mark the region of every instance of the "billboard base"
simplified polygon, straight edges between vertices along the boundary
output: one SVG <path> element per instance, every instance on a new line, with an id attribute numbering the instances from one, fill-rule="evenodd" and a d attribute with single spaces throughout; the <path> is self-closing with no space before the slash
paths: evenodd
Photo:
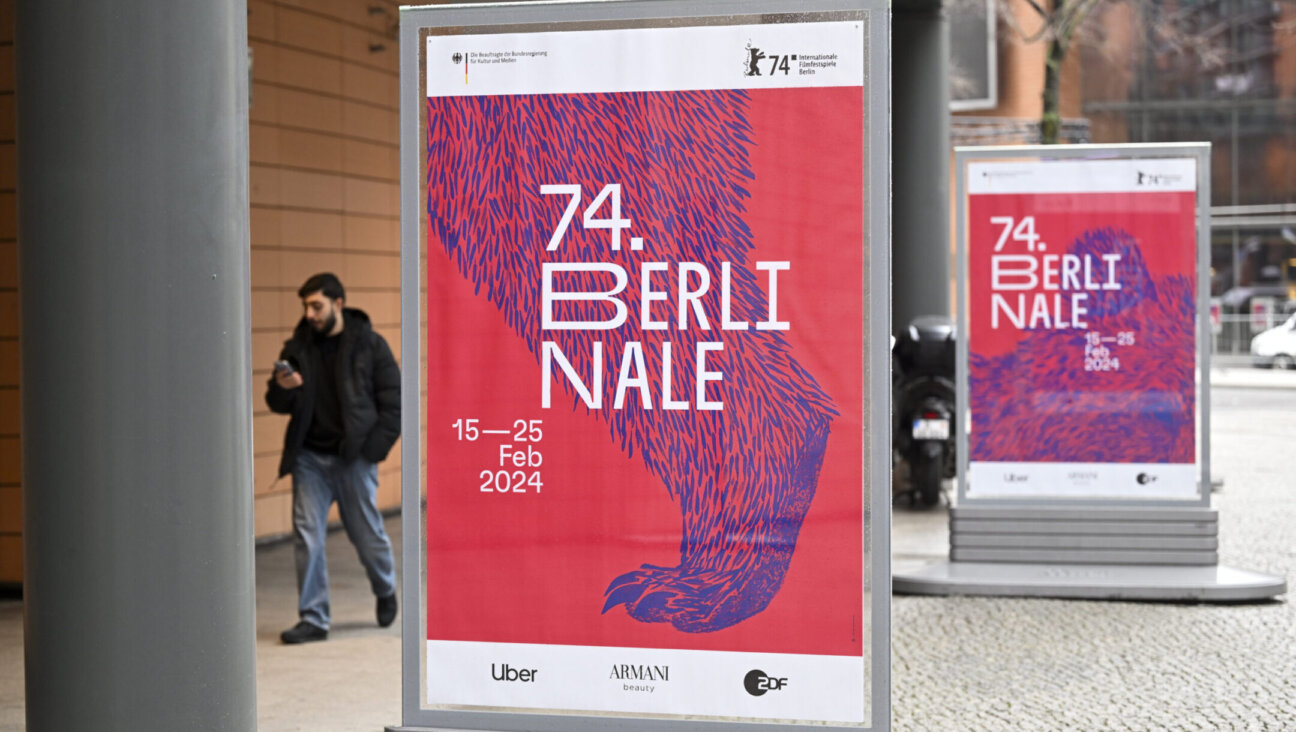
<path id="1" fill-rule="evenodd" d="M 960 562 L 1158 566 L 1162 565 L 1211 566 L 1218 565 L 1218 511 L 1204 507 L 1167 508 L 1124 506 L 1061 507 L 1016 505 L 992 506 L 959 505 L 950 510 L 950 561 Z"/>
<path id="2" fill-rule="evenodd" d="M 1247 570 L 1218 565 L 1194 566 L 1071 564 L 1041 564 L 941 561 L 909 573 L 895 573 L 893 580 L 894 594 L 996 596 L 1184 602 L 1231 602 L 1260 600 L 1287 593 L 1285 579 Z"/>
<path id="3" fill-rule="evenodd" d="M 385 726 L 383 732 L 473 732 L 473 730 L 466 730 L 459 728 L 437 727 L 411 726 Z"/>

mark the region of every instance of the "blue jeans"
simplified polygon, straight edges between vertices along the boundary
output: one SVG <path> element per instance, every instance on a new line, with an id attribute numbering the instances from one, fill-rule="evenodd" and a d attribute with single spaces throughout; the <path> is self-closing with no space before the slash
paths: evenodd
<path id="1" fill-rule="evenodd" d="M 300 618 L 326 630 L 330 625 L 329 591 L 325 545 L 328 515 L 332 503 L 336 500 L 344 528 L 368 576 L 373 593 L 378 597 L 390 596 L 395 590 L 395 572 L 392 548 L 376 504 L 377 465 L 363 459 L 347 462 L 341 456 L 317 453 L 303 448 L 298 454 L 293 471 L 293 519 Z"/>

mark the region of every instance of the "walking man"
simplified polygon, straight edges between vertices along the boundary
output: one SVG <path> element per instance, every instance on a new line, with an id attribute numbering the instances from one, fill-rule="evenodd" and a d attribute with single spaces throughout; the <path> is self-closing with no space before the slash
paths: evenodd
<path id="1" fill-rule="evenodd" d="M 328 512 L 336 500 L 347 536 L 356 549 L 376 597 L 377 624 L 385 628 L 393 622 L 397 612 L 393 551 L 377 506 L 377 463 L 386 458 L 400 433 L 400 372 L 388 344 L 372 327 L 369 317 L 361 310 L 345 307 L 345 290 L 332 273 L 314 274 L 299 290 L 305 314 L 283 348 L 268 387 L 266 402 L 272 411 L 292 415 L 286 432 L 279 476 L 292 474 L 294 542 L 299 599 L 299 623 L 280 635 L 285 644 L 325 640 L 331 623 L 325 546 Z"/>

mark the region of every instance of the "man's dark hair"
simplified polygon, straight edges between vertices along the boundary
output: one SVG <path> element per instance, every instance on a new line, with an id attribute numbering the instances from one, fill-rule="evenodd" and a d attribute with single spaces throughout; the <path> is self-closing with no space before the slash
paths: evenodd
<path id="1" fill-rule="evenodd" d="M 299 298 L 304 298 L 316 292 L 321 292 L 328 300 L 334 300 L 345 297 L 345 290 L 338 278 L 333 273 L 319 273 L 309 278 L 298 291 Z"/>

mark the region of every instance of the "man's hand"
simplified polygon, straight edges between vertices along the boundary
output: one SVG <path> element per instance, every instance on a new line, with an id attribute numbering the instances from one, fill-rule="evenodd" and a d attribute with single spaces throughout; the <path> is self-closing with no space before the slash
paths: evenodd
<path id="1" fill-rule="evenodd" d="M 288 373 L 280 372 L 276 372 L 275 377 L 276 382 L 282 389 L 294 389 L 302 386 L 303 382 L 302 375 L 298 372 L 294 371 Z"/>

